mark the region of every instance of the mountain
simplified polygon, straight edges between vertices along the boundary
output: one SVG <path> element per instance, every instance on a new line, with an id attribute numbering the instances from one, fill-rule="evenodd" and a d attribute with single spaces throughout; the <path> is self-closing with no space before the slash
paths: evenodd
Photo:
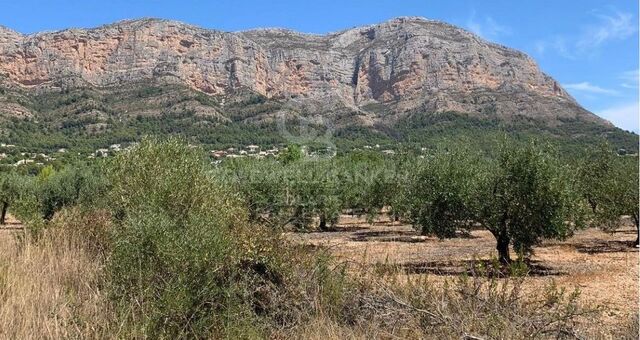
<path id="1" fill-rule="evenodd" d="M 233 144 L 233 138 L 218 138 L 213 132 L 253 131 L 260 126 L 263 137 L 274 133 L 276 118 L 296 119 L 304 117 L 336 129 L 338 135 L 350 136 L 349 131 L 377 138 L 400 139 L 412 128 L 421 129 L 452 119 L 478 125 L 506 126 L 520 130 L 524 127 L 574 139 L 595 134 L 629 140 L 629 136 L 583 108 L 553 79 L 541 71 L 533 59 L 521 52 L 486 41 L 467 31 L 445 23 L 415 17 L 402 17 L 382 23 L 324 35 L 305 34 L 283 29 L 260 29 L 238 32 L 225 32 L 200 28 L 174 21 L 151 19 L 124 21 L 92 29 L 75 29 L 24 35 L 0 26 L 0 117 L 5 139 L 24 143 L 36 131 L 48 134 L 51 140 L 39 146 L 67 146 L 75 140 L 132 139 L 143 133 L 190 131 L 209 144 Z"/>

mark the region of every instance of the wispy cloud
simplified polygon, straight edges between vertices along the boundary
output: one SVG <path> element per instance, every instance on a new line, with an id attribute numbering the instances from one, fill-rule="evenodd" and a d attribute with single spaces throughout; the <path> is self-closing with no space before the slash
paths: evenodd
<path id="1" fill-rule="evenodd" d="M 534 43 L 534 49 L 539 55 L 543 55 L 546 51 L 550 50 L 554 51 L 558 54 L 568 59 L 576 59 L 575 54 L 571 51 L 572 47 L 565 37 L 557 35 L 545 40 L 539 40 Z"/>
<path id="2" fill-rule="evenodd" d="M 494 40 L 502 36 L 512 35 L 512 31 L 509 27 L 502 25 L 497 22 L 490 16 L 485 16 L 480 19 L 476 18 L 476 12 L 472 11 L 466 23 L 466 27 L 472 32 L 486 39 Z"/>
<path id="3" fill-rule="evenodd" d="M 612 15 L 605 15 L 601 14 L 597 15 L 600 21 L 596 24 L 585 27 L 579 39 L 576 44 L 576 47 L 582 50 L 587 50 L 599 47 L 600 46 L 609 41 L 616 40 L 623 40 L 634 34 L 638 29 L 634 21 L 634 16 L 629 13 L 616 12 Z"/>
<path id="4" fill-rule="evenodd" d="M 636 70 L 627 71 L 620 74 L 619 79 L 623 82 L 619 85 L 625 88 L 635 89 L 639 87 L 638 86 L 640 81 L 640 70 L 636 69 Z"/>
<path id="5" fill-rule="evenodd" d="M 581 82 L 579 83 L 567 84 L 563 84 L 563 87 L 567 89 L 582 92 L 593 94 L 598 94 L 614 96 L 619 95 L 618 91 L 613 90 L 600 87 L 592 84 L 588 82 Z"/>
<path id="6" fill-rule="evenodd" d="M 634 15 L 630 13 L 616 12 L 607 14 L 599 13 L 595 15 L 596 19 L 594 23 L 584 26 L 580 31 L 573 34 L 563 35 L 556 35 L 543 39 L 538 40 L 533 43 L 533 48 L 536 53 L 542 55 L 551 50 L 568 59 L 575 59 L 580 56 L 597 54 L 604 45 L 613 41 L 621 41 L 631 37 L 638 32 L 638 29 Z"/>
<path id="7" fill-rule="evenodd" d="M 639 132 L 639 123 L 638 119 L 640 107 L 637 101 L 628 103 L 618 105 L 608 108 L 596 113 L 599 116 L 608 120 L 617 126 L 623 129 L 633 131 L 637 133 Z"/>

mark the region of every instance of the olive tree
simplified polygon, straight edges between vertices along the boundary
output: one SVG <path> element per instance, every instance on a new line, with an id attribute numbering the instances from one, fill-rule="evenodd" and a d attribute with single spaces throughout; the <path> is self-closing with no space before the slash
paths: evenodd
<path id="1" fill-rule="evenodd" d="M 616 154 L 605 145 L 587 155 L 578 168 L 578 175 L 581 193 L 590 206 L 592 223 L 605 229 L 616 229 L 621 225 L 620 216 L 631 216 L 638 235 L 634 244 L 638 246 L 640 235 L 638 205 L 638 156 L 621 156 Z"/>
<path id="2" fill-rule="evenodd" d="M 338 170 L 336 175 L 338 183 L 341 183 L 337 188 L 337 194 L 342 204 L 342 208 L 350 211 L 352 215 L 360 215 L 365 212 L 370 217 L 375 204 L 372 196 L 376 194 L 372 185 L 374 179 L 379 170 L 383 161 L 381 154 L 369 152 L 357 151 L 340 157 L 334 161 L 334 165 Z"/>
<path id="3" fill-rule="evenodd" d="M 473 217 L 470 203 L 472 199 L 471 195 L 475 190 L 478 164 L 478 160 L 463 151 L 456 150 L 448 152 L 441 151 L 429 156 L 424 165 L 417 173 L 407 193 L 410 198 L 409 209 L 409 218 L 414 227 L 419 228 L 422 234 L 429 234 L 444 238 L 455 237 L 457 230 L 469 230 Z"/>
<path id="4" fill-rule="evenodd" d="M 45 220 L 49 220 L 53 218 L 54 214 L 64 207 L 83 203 L 87 204 L 91 204 L 95 203 L 106 194 L 107 188 L 107 183 L 99 170 L 88 166 L 84 164 L 77 163 L 71 164 L 59 171 L 53 171 L 47 167 L 39 174 L 36 184 L 36 193 L 39 203 L 42 215 Z"/>
<path id="5" fill-rule="evenodd" d="M 278 156 L 278 159 L 284 164 L 288 164 L 300 160 L 304 158 L 304 153 L 301 146 L 297 144 L 289 144 L 286 149 L 281 152 Z"/>
<path id="6" fill-rule="evenodd" d="M 335 225 L 339 218 L 342 206 L 338 192 L 339 183 L 336 174 L 340 169 L 335 168 L 332 162 L 328 161 L 324 161 L 313 167 L 312 186 L 315 190 L 314 210 L 318 216 L 319 220 L 318 228 L 324 231 L 328 230 L 328 224 Z"/>
<path id="7" fill-rule="evenodd" d="M 384 208 L 389 208 L 390 215 L 397 220 L 407 212 L 407 202 L 405 193 L 409 179 L 413 173 L 418 170 L 416 158 L 400 156 L 390 158 L 384 157 L 378 153 L 364 152 L 360 151 L 341 157 L 331 168 L 336 170 L 339 184 L 337 190 L 344 209 L 365 213 L 370 220 L 382 212 Z"/>
<path id="8" fill-rule="evenodd" d="M 1 206 L 0 217 L 0 225 L 4 225 L 6 222 L 6 215 L 10 206 L 14 204 L 20 197 L 23 192 L 24 183 L 25 179 L 21 176 L 17 174 L 13 173 L 2 173 L 0 176 L 0 202 Z"/>
<path id="9" fill-rule="evenodd" d="M 545 149 L 531 143 L 522 147 L 512 146 L 503 146 L 498 157 L 486 166 L 477 178 L 479 188 L 473 193 L 474 199 L 470 204 L 473 217 L 496 238 L 499 260 L 503 263 L 510 263 L 509 244 L 513 245 L 514 249 L 521 255 L 530 253 L 533 246 L 546 238 L 563 239 L 570 235 L 575 227 L 581 225 L 582 211 L 570 182 L 567 169 L 559 164 L 558 160 Z"/>
<path id="10" fill-rule="evenodd" d="M 276 161 L 268 160 L 242 159 L 229 162 L 215 172 L 217 177 L 225 177 L 224 180 L 235 185 L 242 197 L 249 213 L 249 219 L 254 222 L 260 222 L 272 226 L 276 226 L 286 222 L 286 185 L 282 174 L 284 170 L 283 165 Z"/>
<path id="11" fill-rule="evenodd" d="M 407 218 L 410 210 L 411 202 L 409 192 L 410 194 L 411 187 L 415 180 L 416 173 L 419 173 L 424 163 L 421 159 L 414 157 L 402 157 L 396 162 L 394 162 L 393 173 L 390 181 L 389 190 L 390 192 L 388 204 L 390 208 L 390 214 L 393 218 L 396 221 Z"/>
<path id="12" fill-rule="evenodd" d="M 287 189 L 287 196 L 286 200 L 291 209 L 291 222 L 297 228 L 302 229 L 307 227 L 312 224 L 314 217 L 318 218 L 318 228 L 324 231 L 328 229 L 328 224 L 334 225 L 337 221 L 342 207 L 338 191 L 338 186 L 336 168 L 332 167 L 333 162 L 326 160 L 318 161 L 307 161 L 289 165 L 285 174 Z"/>
<path id="13" fill-rule="evenodd" d="M 454 237 L 457 231 L 468 231 L 474 225 L 480 225 L 489 231 L 496 238 L 499 261 L 507 265 L 511 260 L 508 246 L 512 245 L 521 254 L 530 253 L 533 246 L 545 238 L 564 238 L 571 234 L 573 228 L 580 224 L 582 213 L 566 175 L 567 171 L 547 152 L 532 143 L 520 148 L 512 146 L 502 147 L 497 157 L 490 160 L 480 158 L 468 152 L 457 150 L 440 152 L 427 158 L 425 165 L 416 176 L 410 193 L 412 201 L 410 215 L 413 224 L 421 229 L 423 234 L 432 234 L 442 238 Z"/>
<path id="14" fill-rule="evenodd" d="M 636 228 L 637 237 L 635 243 L 636 248 L 640 243 L 640 232 L 639 199 L 638 160 L 637 156 L 620 156 L 609 181 L 607 201 L 603 202 L 603 210 L 609 211 L 605 214 L 611 217 L 625 215 L 631 216 Z"/>

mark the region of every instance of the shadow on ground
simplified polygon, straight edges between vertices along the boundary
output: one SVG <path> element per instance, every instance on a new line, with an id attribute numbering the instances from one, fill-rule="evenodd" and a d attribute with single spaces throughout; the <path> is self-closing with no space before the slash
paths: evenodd
<path id="1" fill-rule="evenodd" d="M 573 244 L 577 251 L 581 253 L 594 254 L 606 253 L 625 252 L 634 252 L 639 250 L 635 246 L 635 241 L 605 240 L 594 240 L 589 242 Z"/>
<path id="2" fill-rule="evenodd" d="M 434 238 L 422 235 L 417 231 L 411 230 L 384 230 L 382 231 L 379 230 L 375 231 L 359 231 L 350 236 L 350 241 L 363 242 L 373 241 L 380 242 L 395 242 L 418 243 L 425 242 L 429 240 L 434 240 Z M 477 237 L 467 233 L 457 233 L 456 238 L 473 239 Z"/>
<path id="3" fill-rule="evenodd" d="M 402 272 L 406 274 L 429 274 L 441 276 L 456 276 L 465 274 L 470 276 L 479 277 L 507 277 L 512 273 L 512 269 L 499 266 L 495 261 L 489 260 L 461 260 L 457 261 L 434 261 L 410 262 L 399 264 L 378 264 L 378 269 L 383 271 L 394 272 Z M 566 273 L 548 266 L 542 264 L 538 261 L 527 261 L 526 266 L 520 274 L 525 274 L 529 276 L 554 276 L 565 275 Z"/>
<path id="4" fill-rule="evenodd" d="M 0 225 L 0 230 L 22 230 L 24 226 L 20 223 L 11 221 L 12 222 L 7 222 L 3 225 Z"/>
<path id="5" fill-rule="evenodd" d="M 410 243 L 425 242 L 427 237 L 421 236 L 417 231 L 387 230 L 381 231 L 377 231 L 359 231 L 350 236 L 350 240 L 358 242 L 376 241 L 381 242 L 412 242 Z"/>

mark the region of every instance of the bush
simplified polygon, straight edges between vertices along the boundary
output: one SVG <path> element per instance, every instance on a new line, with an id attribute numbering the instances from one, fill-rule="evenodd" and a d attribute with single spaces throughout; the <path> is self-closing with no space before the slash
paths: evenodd
<path id="1" fill-rule="evenodd" d="M 228 325 L 239 322 L 246 326 L 248 319 L 257 318 L 260 310 L 270 308 L 267 303 L 261 308 L 263 287 L 281 284 L 281 256 L 276 251 L 272 240 L 247 226 L 247 217 L 239 197 L 209 173 L 199 152 L 178 140 L 159 141 L 146 139 L 137 147 L 116 157 L 108 174 L 113 186 L 110 196 L 116 219 L 113 234 L 113 248 L 109 261 L 108 269 L 114 296 L 123 306 L 122 313 L 132 315 L 127 321 L 132 333 L 152 337 L 205 337 L 230 331 Z"/>

